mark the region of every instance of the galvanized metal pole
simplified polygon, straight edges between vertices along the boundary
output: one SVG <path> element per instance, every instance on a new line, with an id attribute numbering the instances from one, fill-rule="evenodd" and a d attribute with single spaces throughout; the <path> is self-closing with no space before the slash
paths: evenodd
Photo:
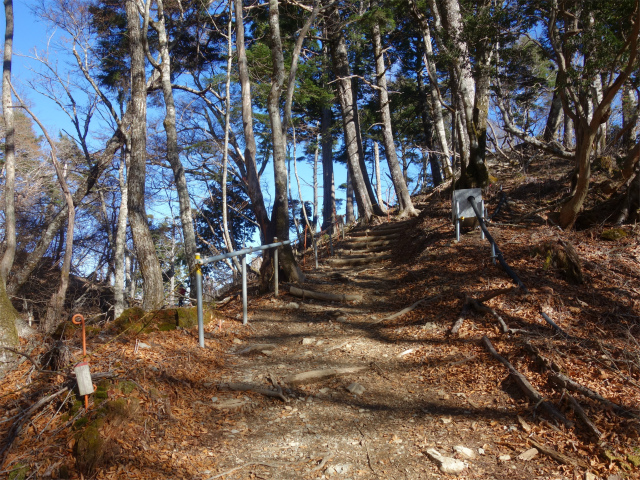
<path id="1" fill-rule="evenodd" d="M 460 238 L 460 229 L 459 208 L 459 204 L 460 203 L 456 202 L 456 206 L 455 225 L 455 234 L 456 242 L 459 242 Z"/>
<path id="2" fill-rule="evenodd" d="M 203 311 L 203 298 L 202 277 L 202 273 L 200 265 L 200 254 L 196 252 L 195 256 L 196 262 L 196 286 L 197 308 L 198 335 L 199 341 L 199 345 L 202 349 L 205 347 L 204 338 Z"/>
<path id="3" fill-rule="evenodd" d="M 480 211 L 483 216 L 482 215 L 482 220 L 485 220 L 486 218 L 486 210 L 484 206 L 484 199 L 482 199 L 481 202 L 481 206 Z M 483 240 L 485 239 L 485 235 L 484 230 L 481 229 L 481 239 Z"/>
<path id="4" fill-rule="evenodd" d="M 248 321 L 247 316 L 247 284 L 246 261 L 246 255 L 243 255 L 241 264 L 242 266 L 242 294 L 243 316 L 243 325 L 247 325 Z"/>
<path id="5" fill-rule="evenodd" d="M 279 288 L 278 269 L 279 269 L 278 264 L 278 248 L 277 246 L 274 250 L 274 296 L 278 296 L 279 292 Z M 274 237 L 274 243 L 278 243 L 278 241 L 277 237 Z"/>

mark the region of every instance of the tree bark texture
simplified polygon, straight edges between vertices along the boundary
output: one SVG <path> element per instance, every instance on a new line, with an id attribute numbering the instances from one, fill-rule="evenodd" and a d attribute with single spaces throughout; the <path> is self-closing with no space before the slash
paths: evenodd
<path id="1" fill-rule="evenodd" d="M 322 230 L 325 230 L 330 225 L 335 222 L 335 213 L 336 209 L 335 196 L 335 187 L 333 169 L 333 136 L 331 131 L 332 123 L 332 114 L 330 106 L 323 106 L 322 110 L 321 125 L 322 155 L 323 195 L 323 217 Z"/>
<path id="2" fill-rule="evenodd" d="M 360 164 L 360 154 L 358 146 L 358 137 L 356 119 L 357 112 L 354 102 L 346 44 L 343 31 L 333 31 L 330 37 L 331 53 L 334 73 L 337 78 L 336 87 L 340 103 L 343 121 L 344 139 L 347 152 L 347 163 L 354 189 L 360 217 L 366 224 L 370 221 L 374 214 L 370 197 L 368 193 L 365 181 L 366 172 L 362 171 Z"/>
<path id="3" fill-rule="evenodd" d="M 405 179 L 403 175 L 398 161 L 392 128 L 386 77 L 386 68 L 384 60 L 381 38 L 380 27 L 378 23 L 375 23 L 372 28 L 372 35 L 376 67 L 376 72 L 379 100 L 383 126 L 383 141 L 388 165 L 394 187 L 398 200 L 398 215 L 401 217 L 411 217 L 419 215 L 412 203 Z"/>
<path id="4" fill-rule="evenodd" d="M 130 153 L 126 147 L 124 153 L 119 170 L 119 183 L 121 195 L 120 207 L 118 212 L 117 227 L 115 238 L 114 265 L 114 318 L 118 318 L 124 310 L 126 305 L 124 291 L 125 283 L 125 253 L 126 235 L 128 211 L 127 207 L 128 197 L 127 183 L 125 169 Z"/>
<path id="5" fill-rule="evenodd" d="M 438 186 L 444 181 L 441 172 L 439 158 L 441 158 L 445 167 L 445 173 L 449 179 L 452 175 L 448 158 L 449 152 L 445 136 L 446 154 L 441 153 L 437 154 L 433 151 L 433 145 L 432 136 L 433 130 L 432 123 L 438 123 L 432 121 L 428 114 L 428 105 L 433 103 L 428 100 L 421 74 L 417 71 L 417 81 L 421 106 L 420 110 L 423 128 L 425 135 L 425 144 L 427 148 L 426 156 L 432 173 L 433 186 Z M 424 176 L 423 186 L 426 187 L 426 163 L 425 161 Z M 440 110 L 440 119 L 442 122 L 442 113 Z M 444 123 L 442 126 L 444 135 Z M 433 114 L 433 105 L 431 111 Z M 438 142 L 441 148 L 440 142 Z"/>
<path id="6" fill-rule="evenodd" d="M 451 154 L 449 149 L 447 140 L 443 114 L 443 105 L 438 85 L 437 73 L 434 58 L 430 27 L 427 19 L 417 7 L 415 0 L 409 0 L 412 10 L 420 22 L 425 52 L 424 61 L 426 70 L 429 78 L 430 96 L 430 104 L 433 121 L 440 150 L 442 157 L 442 165 L 446 178 L 451 178 L 453 175 L 452 166 L 449 160 Z"/>
<path id="7" fill-rule="evenodd" d="M 282 89 L 285 78 L 284 56 L 280 33 L 279 10 L 279 0 L 269 0 L 269 21 L 271 40 L 271 48 L 273 67 L 271 86 L 267 101 L 267 109 L 269 113 L 272 135 L 275 192 L 271 223 L 269 231 L 268 242 L 275 237 L 280 241 L 289 240 L 289 210 L 287 190 L 288 178 L 286 164 L 286 136 L 280 114 L 280 104 Z M 286 280 L 293 282 L 300 283 L 304 282 L 304 275 L 297 264 L 291 246 L 287 245 L 281 248 L 280 261 Z"/>
<path id="8" fill-rule="evenodd" d="M 129 36 L 131 63 L 131 101 L 132 117 L 130 134 L 131 144 L 131 154 L 128 181 L 128 206 L 129 220 L 138 262 L 144 283 L 143 290 L 143 307 L 146 311 L 160 308 L 163 303 L 163 293 L 162 273 L 149 227 L 145 207 L 145 186 L 147 153 L 146 148 L 146 103 L 147 95 L 145 69 L 145 56 L 142 36 L 148 32 L 141 32 L 138 10 L 133 0 L 126 0 L 126 6 L 127 24 Z"/>
<path id="9" fill-rule="evenodd" d="M 557 90 L 554 90 L 550 108 L 543 136 L 543 140 L 546 142 L 554 141 L 562 119 L 562 102 L 559 94 Z"/>
<path id="10" fill-rule="evenodd" d="M 15 347 L 19 342 L 18 333 L 15 322 L 18 318 L 18 314 L 12 304 L 6 289 L 8 276 L 14 262 L 16 247 L 15 212 L 15 141 L 11 89 L 12 48 L 14 31 L 13 0 L 5 0 L 5 38 L 3 59 L 2 100 L 2 105 L 6 131 L 5 136 L 5 182 L 4 186 L 5 216 L 4 234 L 5 238 L 4 252 L 0 264 L 0 375 L 9 361 L 13 359 L 13 354 L 3 349 L 2 346 Z"/>
<path id="11" fill-rule="evenodd" d="M 265 205 L 260 184 L 256 161 L 256 145 L 253 127 L 253 115 L 251 91 L 251 87 L 245 45 L 243 2 L 235 0 L 236 34 L 236 50 L 238 58 L 238 72 L 241 89 L 242 107 L 242 118 L 245 143 L 244 160 L 246 169 L 248 193 L 251 203 L 261 234 L 261 239 L 265 243 L 270 220 Z"/>
<path id="12" fill-rule="evenodd" d="M 443 10 L 442 20 L 447 39 L 451 47 L 443 47 L 456 53 L 452 57 L 452 68 L 454 72 L 454 78 L 458 85 L 462 106 L 461 115 L 468 139 L 468 163 L 460 180 L 462 187 L 485 186 L 489 184 L 489 174 L 485 163 L 486 137 L 489 101 L 491 46 L 486 44 L 476 55 L 476 73 L 475 78 L 471 66 L 469 48 L 462 35 L 463 25 L 459 0 L 444 0 L 442 4 Z M 432 9 L 438 9 L 435 0 L 431 0 Z"/>
<path id="13" fill-rule="evenodd" d="M 187 264 L 189 271 L 190 285 L 195 287 L 197 266 L 195 259 L 197 249 L 191 204 L 184 167 L 180 159 L 176 126 L 176 112 L 171 79 L 171 63 L 163 9 L 163 0 L 157 0 L 158 12 L 158 20 L 152 24 L 158 35 L 158 43 L 161 62 L 159 66 L 165 109 L 165 118 L 163 122 L 166 136 L 167 159 L 173 172 L 179 203 L 179 212 L 183 233 L 183 240 Z M 191 296 L 195 298 L 195 288 L 190 288 Z M 146 31 L 141 33 L 146 35 Z"/>

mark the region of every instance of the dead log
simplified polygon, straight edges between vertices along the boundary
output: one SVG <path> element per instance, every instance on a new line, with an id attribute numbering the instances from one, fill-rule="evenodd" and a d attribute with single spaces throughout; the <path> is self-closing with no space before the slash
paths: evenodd
<path id="1" fill-rule="evenodd" d="M 584 424 L 589 432 L 599 440 L 602 434 L 593 422 L 589 418 L 584 410 L 577 401 L 574 397 L 567 393 L 566 392 L 565 396 L 568 400 L 571 407 Z"/>
<path id="2" fill-rule="evenodd" d="M 295 386 L 318 382 L 324 380 L 338 376 L 356 373 L 367 369 L 369 367 L 363 366 L 359 367 L 350 367 L 327 369 L 308 371 L 288 376 L 283 379 L 284 383 L 291 386 Z"/>
<path id="3" fill-rule="evenodd" d="M 224 383 L 217 386 L 221 390 L 226 390 L 248 392 L 252 392 L 260 394 L 265 396 L 270 397 L 278 398 L 284 402 L 288 401 L 287 400 L 283 393 L 281 386 L 276 386 L 276 391 L 265 387 L 248 383 Z"/>
<path id="4" fill-rule="evenodd" d="M 496 351 L 488 337 L 483 336 L 482 341 L 485 346 L 493 356 L 505 366 L 518 385 L 525 395 L 537 405 L 541 405 L 554 417 L 568 427 L 572 427 L 573 423 L 566 418 L 553 404 L 545 400 L 543 396 L 531 385 L 527 378 L 515 369 L 510 362 L 500 355 Z"/>
<path id="5" fill-rule="evenodd" d="M 325 261 L 332 266 L 353 266 L 366 265 L 374 263 L 392 258 L 392 255 L 380 255 L 376 256 L 359 257 L 349 258 L 330 258 Z"/>
<path id="6" fill-rule="evenodd" d="M 397 318 L 413 310 L 418 306 L 426 302 L 434 300 L 441 297 L 443 295 L 439 295 L 431 296 L 423 298 L 396 313 L 384 318 L 376 320 L 373 322 L 371 322 L 372 325 L 380 323 L 384 321 L 392 320 Z"/>
<path id="7" fill-rule="evenodd" d="M 306 298 L 327 301 L 331 301 L 348 302 L 353 301 L 358 302 L 363 300 L 363 296 L 359 294 L 347 295 L 349 294 L 333 294 L 301 289 L 297 287 L 291 286 L 290 289 L 290 294 L 304 299 Z"/>
<path id="8" fill-rule="evenodd" d="M 578 467 L 588 468 L 587 464 L 581 460 L 575 459 L 566 455 L 562 454 L 547 446 L 534 440 L 531 438 L 526 438 L 530 443 L 541 452 L 562 464 L 575 466 Z"/>

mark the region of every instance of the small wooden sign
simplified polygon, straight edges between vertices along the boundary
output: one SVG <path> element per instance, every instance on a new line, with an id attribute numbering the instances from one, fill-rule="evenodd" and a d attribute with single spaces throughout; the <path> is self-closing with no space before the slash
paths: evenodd
<path id="1" fill-rule="evenodd" d="M 74 368 L 75 375 L 77 380 L 78 388 L 80 395 L 88 395 L 94 392 L 89 366 L 88 362 L 82 362 L 77 364 Z"/>

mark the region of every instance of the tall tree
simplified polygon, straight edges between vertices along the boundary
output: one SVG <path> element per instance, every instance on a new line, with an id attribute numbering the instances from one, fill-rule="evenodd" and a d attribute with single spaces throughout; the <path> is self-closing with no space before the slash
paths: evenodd
<path id="1" fill-rule="evenodd" d="M 147 141 L 146 130 L 147 120 L 146 111 L 147 97 L 144 42 L 147 34 L 140 29 L 140 18 L 135 0 L 126 0 L 126 11 L 131 63 L 131 115 L 132 119 L 130 133 L 131 149 L 130 166 L 128 174 L 128 206 L 129 220 L 138 261 L 144 282 L 143 297 L 143 308 L 148 310 L 160 308 L 164 300 L 162 273 L 149 227 L 145 206 L 145 187 L 147 154 L 146 147 Z"/>
<path id="2" fill-rule="evenodd" d="M 146 49 L 147 56 L 155 69 L 159 71 L 165 107 L 165 117 L 163 123 L 166 134 L 166 141 L 167 159 L 172 169 L 180 207 L 180 217 L 183 233 L 183 239 L 187 263 L 190 274 L 190 283 L 193 287 L 196 283 L 196 274 L 197 268 L 195 257 L 197 251 L 190 197 L 184 168 L 180 158 L 176 125 L 176 111 L 172 83 L 172 71 L 168 37 L 165 25 L 165 14 L 163 0 L 157 0 L 157 17 L 155 21 L 149 18 L 151 0 L 147 0 L 145 11 L 145 26 L 148 21 L 158 35 L 158 47 L 161 59 L 160 63 L 155 60 L 148 49 Z M 195 295 L 195 289 L 191 287 L 191 294 Z M 146 29 L 141 33 L 146 36 Z"/>
<path id="3" fill-rule="evenodd" d="M 408 217 L 417 216 L 418 214 L 412 203 L 405 179 L 399 164 L 397 157 L 391 122 L 391 116 L 389 104 L 389 98 L 387 86 L 386 69 L 383 53 L 380 24 L 384 17 L 379 15 L 374 15 L 372 30 L 372 37 L 374 49 L 376 74 L 380 109 L 383 127 L 383 142 L 388 165 L 394 187 L 398 201 L 398 215 L 401 217 Z"/>
<path id="4" fill-rule="evenodd" d="M 11 357 L 10 353 L 1 347 L 6 346 L 14 347 L 19 343 L 18 332 L 16 326 L 18 314 L 11 302 L 7 293 L 7 280 L 14 261 L 16 248 L 15 211 L 15 143 L 11 89 L 12 52 L 14 29 L 13 0 L 5 0 L 5 36 L 3 60 L 2 103 L 5 126 L 5 172 L 4 195 L 5 208 L 4 215 L 5 219 L 4 232 L 4 251 L 0 264 L 0 365 L 4 365 Z"/>
<path id="5" fill-rule="evenodd" d="M 383 211 L 375 212 L 366 184 L 368 178 L 366 171 L 362 170 L 360 161 L 362 148 L 359 148 L 359 136 L 356 119 L 357 115 L 357 103 L 353 93 L 351 76 L 345 35 L 337 12 L 335 12 L 327 18 L 330 18 L 328 33 L 334 74 L 336 78 L 336 86 L 342 114 L 345 147 L 347 154 L 347 164 L 354 191 L 360 217 L 366 224 L 372 219 L 374 214 L 382 215 Z"/>

